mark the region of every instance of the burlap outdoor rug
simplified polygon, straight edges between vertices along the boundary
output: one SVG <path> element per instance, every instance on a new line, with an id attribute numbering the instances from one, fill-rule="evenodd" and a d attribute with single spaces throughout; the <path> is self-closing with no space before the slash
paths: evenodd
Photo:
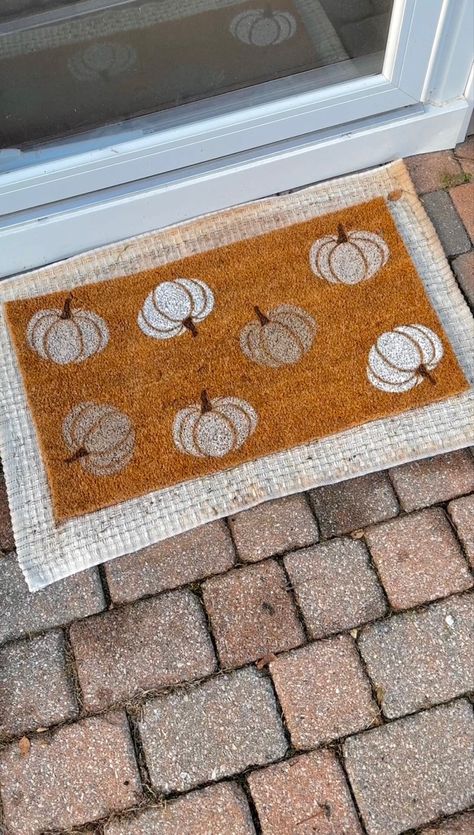
<path id="1" fill-rule="evenodd" d="M 472 435 L 473 321 L 402 162 L 284 196 L 261 201 L 107 247 L 1 283 L 2 453 L 19 559 L 31 589 L 214 519 L 273 498 L 469 444 Z"/>

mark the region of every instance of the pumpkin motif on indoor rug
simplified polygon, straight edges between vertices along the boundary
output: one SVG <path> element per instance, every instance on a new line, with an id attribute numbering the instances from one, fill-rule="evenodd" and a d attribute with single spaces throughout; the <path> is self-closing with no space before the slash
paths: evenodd
<path id="1" fill-rule="evenodd" d="M 281 305 L 263 313 L 257 305 L 254 309 L 257 319 L 246 324 L 240 333 L 240 342 L 241 350 L 247 358 L 260 365 L 276 368 L 297 363 L 312 347 L 316 330 L 316 322 L 304 309 L 291 305 Z"/>
<path id="2" fill-rule="evenodd" d="M 247 401 L 230 396 L 210 399 L 207 393 L 204 389 L 201 393 L 200 402 L 187 407 L 178 412 L 173 423 L 173 436 L 175 444 L 180 452 L 198 457 L 220 458 L 240 448 L 255 430 L 258 422 L 257 413 Z"/>
<path id="3" fill-rule="evenodd" d="M 338 224 L 338 235 L 324 236 L 313 243 L 309 257 L 311 269 L 316 276 L 332 283 L 339 283 L 349 285 L 354 285 L 371 278 L 387 263 L 390 254 L 389 247 L 381 236 L 369 231 L 347 231 L 343 224 Z"/>
<path id="4" fill-rule="evenodd" d="M 296 20 L 289 11 L 274 11 L 269 5 L 266 9 L 249 9 L 240 13 L 234 17 L 230 24 L 230 32 L 235 38 L 248 45 L 260 47 L 275 46 L 291 38 L 296 33 Z"/>
<path id="5" fill-rule="evenodd" d="M 140 328 L 145 334 L 159 340 L 164 340 L 172 338 L 188 331 L 194 338 L 199 334 L 196 325 L 203 321 L 211 312 L 214 306 L 214 296 L 209 286 L 199 279 L 178 278 L 172 281 L 165 281 L 158 285 L 148 295 L 138 315 L 137 321 Z"/>
<path id="6" fill-rule="evenodd" d="M 137 53 L 133 47 L 119 43 L 109 42 L 93 44 L 81 51 L 74 54 L 68 61 L 68 67 L 72 75 L 80 81 L 86 81 L 105 80 L 129 71 L 137 64 Z"/>
<path id="7" fill-rule="evenodd" d="M 407 392 L 427 379 L 432 385 L 436 384 L 436 379 L 432 373 L 442 359 L 444 351 L 441 341 L 437 335 L 426 326 L 418 324 L 396 326 L 392 331 L 381 334 L 370 350 L 368 356 L 367 375 L 370 383 L 380 390 L 388 392 Z"/>
<path id="8" fill-rule="evenodd" d="M 93 475 L 106 476 L 117 474 L 125 468 L 132 458 L 135 445 L 135 432 L 130 418 L 118 409 L 110 405 L 91 402 L 82 402 L 73 408 L 64 420 L 62 430 L 65 443 L 71 454 L 66 460 L 69 465 L 78 461 L 82 468 Z"/>
<path id="9" fill-rule="evenodd" d="M 73 307 L 73 297 L 71 293 L 65 300 L 63 309 L 43 309 L 34 314 L 28 325 L 26 335 L 29 346 L 34 351 L 43 359 L 62 365 L 73 363 L 80 363 L 103 350 L 109 342 L 109 333 L 107 325 L 103 318 L 91 311 Z"/>

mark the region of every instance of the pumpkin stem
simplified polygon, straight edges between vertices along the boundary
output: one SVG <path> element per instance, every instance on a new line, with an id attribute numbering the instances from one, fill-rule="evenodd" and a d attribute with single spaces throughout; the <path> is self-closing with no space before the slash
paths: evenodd
<path id="1" fill-rule="evenodd" d="M 426 365 L 422 363 L 419 367 L 418 369 L 419 373 L 433 385 L 436 385 L 436 378 L 434 377 L 426 366 Z"/>
<path id="2" fill-rule="evenodd" d="M 212 411 L 212 405 L 209 398 L 206 390 L 202 390 L 200 397 L 201 401 L 201 414 Z"/>
<path id="3" fill-rule="evenodd" d="M 342 223 L 338 223 L 338 235 L 337 242 L 338 244 L 345 243 L 348 241 L 348 237 L 345 228 Z"/>
<path id="4" fill-rule="evenodd" d="M 70 464 L 68 463 L 73 463 L 78 460 L 89 455 L 89 454 L 88 450 L 84 447 L 79 447 L 73 454 L 72 456 L 65 460 L 65 463 Z"/>
<path id="5" fill-rule="evenodd" d="M 264 8 L 262 17 L 267 18 L 271 18 L 275 15 L 274 14 L 272 7 L 270 3 L 266 3 L 265 8 Z"/>
<path id="6" fill-rule="evenodd" d="M 191 317 L 190 316 L 185 319 L 184 319 L 182 323 L 185 328 L 189 330 L 193 337 L 197 337 L 198 335 L 198 331 Z"/>
<path id="7" fill-rule="evenodd" d="M 259 320 L 261 325 L 263 326 L 269 323 L 269 319 L 261 310 L 258 306 L 254 306 L 254 310 Z"/>
<path id="8" fill-rule="evenodd" d="M 60 318 L 63 319 L 68 319 L 72 318 L 71 309 L 71 305 L 73 297 L 72 293 L 67 296 L 65 300 Z"/>

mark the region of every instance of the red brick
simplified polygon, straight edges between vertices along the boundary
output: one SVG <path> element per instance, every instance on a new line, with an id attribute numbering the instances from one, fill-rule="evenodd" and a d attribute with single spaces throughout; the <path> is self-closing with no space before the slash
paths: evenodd
<path id="1" fill-rule="evenodd" d="M 66 830 L 135 804 L 142 793 L 126 716 L 121 711 L 96 718 L 91 718 L 70 726 L 64 726 L 49 738 L 44 734 L 31 740 L 31 747 L 28 754 L 23 756 L 17 743 L 11 744 L 0 753 L 0 782 L 5 822 L 9 835 L 35 835 L 46 830 Z"/>
<path id="2" fill-rule="evenodd" d="M 15 546 L 6 489 L 3 472 L 0 466 L 0 551 L 7 553 L 13 550 Z"/>
<path id="3" fill-rule="evenodd" d="M 444 502 L 474 490 L 474 460 L 467 449 L 449 453 L 402 465 L 391 470 L 390 474 L 403 508 L 408 512 L 428 506 L 438 502 Z"/>
<path id="4" fill-rule="evenodd" d="M 145 600 L 72 625 L 70 632 L 84 703 L 87 710 L 98 710 L 117 701 L 127 699 L 137 693 L 204 676 L 212 672 L 216 666 L 211 642 L 207 632 L 204 615 L 196 597 L 187 590 Z"/>
<path id="5" fill-rule="evenodd" d="M 390 719 L 452 699 L 474 689 L 474 599 L 472 595 L 460 597 L 453 597 L 422 610 L 398 615 L 364 629 L 358 643 L 370 677 L 376 687 L 384 714 Z"/>
<path id="6" fill-rule="evenodd" d="M 318 530 L 316 522 L 304 496 L 300 494 L 291 496 L 261 504 L 249 510 L 240 513 L 229 520 L 239 556 L 243 561 L 254 562 L 293 549 L 310 545 L 318 540 Z"/>
<path id="7" fill-rule="evenodd" d="M 71 681 L 66 668 L 64 640 L 62 632 L 50 632 L 43 636 L 10 644 L 0 650 L 0 736 L 19 735 L 42 726 L 51 725 L 76 717 L 78 710 Z"/>
<path id="8" fill-rule="evenodd" d="M 146 760 L 152 782 L 158 791 L 166 794 L 177 791 L 185 791 L 205 782 L 214 781 L 243 771 L 251 765 L 262 765 L 280 758 L 286 753 L 287 745 L 270 681 L 254 668 L 245 668 L 230 674 L 221 675 L 188 690 L 182 688 L 145 704 L 143 717 L 139 724 Z"/>
<path id="9" fill-rule="evenodd" d="M 474 250 L 463 254 L 453 260 L 452 264 L 458 283 L 471 307 L 474 307 Z"/>
<path id="10" fill-rule="evenodd" d="M 458 536 L 463 546 L 472 567 L 474 570 L 474 494 L 460 498 L 450 503 L 447 508 L 456 528 Z"/>
<path id="11" fill-rule="evenodd" d="M 255 660 L 269 653 L 289 649 L 300 644 L 304 639 L 304 633 L 295 611 L 290 594 L 286 589 L 287 581 L 285 574 L 276 562 L 270 560 L 263 563 L 235 570 L 221 577 L 212 578 L 203 584 L 203 598 L 210 620 L 221 662 L 224 667 L 240 666 L 247 662 Z"/>
<path id="12" fill-rule="evenodd" d="M 147 809 L 135 816 L 112 822 L 105 826 L 105 835 L 220 835 L 255 835 L 255 830 L 246 798 L 241 788 L 234 783 L 220 783 L 220 784 L 187 794 L 161 807 Z"/>
<path id="13" fill-rule="evenodd" d="M 472 584 L 472 579 L 453 532 L 442 509 L 432 508 L 384 523 L 366 532 L 366 539 L 377 567 L 379 575 L 391 604 L 396 609 L 409 608 L 469 588 Z"/>
<path id="14" fill-rule="evenodd" d="M 330 537 L 350 532 L 374 523 L 397 515 L 399 509 L 397 501 L 387 475 L 381 472 L 322 487 L 310 492 L 311 499 L 320 527 L 321 532 L 324 537 Z"/>
<path id="15" fill-rule="evenodd" d="M 104 567 L 112 600 L 116 602 L 129 602 L 141 597 L 177 587 L 229 569 L 234 564 L 234 551 L 230 535 L 224 522 L 216 521 L 155 544 L 140 551 L 108 562 Z"/>
<path id="16" fill-rule="evenodd" d="M 262 835 L 281 835 L 285 833 L 325 835 L 340 833 L 355 835 L 362 832 L 343 772 L 334 754 L 328 749 L 298 756 L 287 761 L 250 774 L 247 778 L 262 828 Z"/>
<path id="17" fill-rule="evenodd" d="M 370 684 L 364 672 L 355 644 L 349 636 L 342 635 L 312 644 L 281 656 L 269 666 L 294 747 L 298 749 L 310 748 L 368 727 L 378 720 L 378 710 L 372 698 Z"/>
<path id="18" fill-rule="evenodd" d="M 444 815 L 451 814 L 464 809 L 472 803 L 474 778 L 472 751 L 474 740 L 474 725 L 471 706 L 465 700 L 446 706 L 441 706 L 388 724 L 347 740 L 344 745 L 345 764 L 354 794 L 369 835 L 394 835 L 422 825 Z"/>
<path id="19" fill-rule="evenodd" d="M 474 831 L 474 812 L 469 812 L 452 817 L 436 825 L 423 829 L 420 835 L 471 835 Z"/>
<path id="20" fill-rule="evenodd" d="M 432 192 L 449 185 L 451 178 L 461 175 L 461 167 L 451 151 L 441 151 L 413 156 L 404 160 L 409 172 L 418 193 Z"/>
<path id="21" fill-rule="evenodd" d="M 298 603 L 310 635 L 315 639 L 329 634 L 352 628 L 383 615 L 386 609 L 384 594 L 371 567 L 367 550 L 362 542 L 344 538 L 339 538 L 286 556 L 285 563 Z"/>
<path id="22" fill-rule="evenodd" d="M 472 241 L 474 241 L 474 183 L 466 183 L 450 189 L 450 194 L 454 204 Z"/>

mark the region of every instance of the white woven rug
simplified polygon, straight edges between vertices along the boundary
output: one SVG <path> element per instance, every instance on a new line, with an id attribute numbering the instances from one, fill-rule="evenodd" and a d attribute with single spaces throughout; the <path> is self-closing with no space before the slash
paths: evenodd
<path id="1" fill-rule="evenodd" d="M 371 472 L 411 460 L 467 446 L 474 441 L 474 391 L 391 418 L 375 421 L 313 443 L 253 461 L 227 471 L 184 483 L 55 526 L 47 481 L 12 344 L 7 330 L 2 305 L 0 312 L 1 449 L 19 561 L 31 591 L 61 578 L 110 559 L 131 552 L 211 520 L 236 513 L 259 502 Z M 289 195 L 263 200 L 99 249 L 0 283 L 0 302 L 71 289 L 81 284 L 131 274 L 225 244 L 344 208 L 402 189 L 402 199 L 387 203 L 469 382 L 474 383 L 474 323 L 448 265 L 437 236 L 418 199 L 403 163 L 397 162 L 378 169 L 324 183 Z"/>

